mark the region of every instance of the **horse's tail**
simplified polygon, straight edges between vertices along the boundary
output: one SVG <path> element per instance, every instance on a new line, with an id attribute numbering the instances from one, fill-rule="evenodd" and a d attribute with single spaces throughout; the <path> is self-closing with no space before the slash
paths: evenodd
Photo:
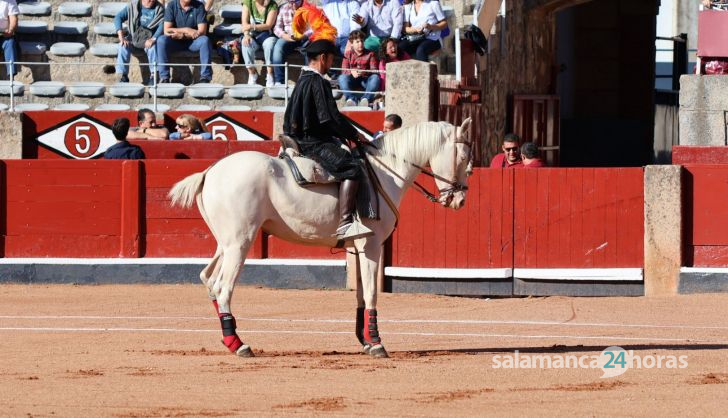
<path id="1" fill-rule="evenodd" d="M 188 208 L 191 207 L 197 195 L 201 193 L 208 168 L 207 170 L 193 174 L 176 183 L 167 195 L 171 198 L 171 206 L 180 206 L 184 208 Z"/>

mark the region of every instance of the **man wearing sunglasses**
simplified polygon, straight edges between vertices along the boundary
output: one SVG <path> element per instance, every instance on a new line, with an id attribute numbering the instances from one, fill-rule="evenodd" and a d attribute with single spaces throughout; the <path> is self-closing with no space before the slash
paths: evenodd
<path id="1" fill-rule="evenodd" d="M 522 161 L 520 153 L 520 147 L 521 139 L 517 134 L 510 133 L 505 136 L 503 140 L 502 147 L 503 152 L 495 156 L 491 161 L 490 168 L 518 168 L 522 167 Z"/>

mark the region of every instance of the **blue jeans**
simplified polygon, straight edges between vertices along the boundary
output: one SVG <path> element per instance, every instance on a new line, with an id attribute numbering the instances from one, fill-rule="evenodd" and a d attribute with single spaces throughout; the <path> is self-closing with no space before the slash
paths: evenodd
<path id="1" fill-rule="evenodd" d="M 17 53 L 16 55 L 17 48 L 17 44 L 16 40 L 12 37 L 8 38 L 4 38 L 2 42 L 3 57 L 4 61 L 9 62 L 13 62 L 17 61 Z M 8 63 L 7 68 L 8 74 L 16 75 L 15 66 Z"/>
<path id="2" fill-rule="evenodd" d="M 171 74 L 167 65 L 169 61 L 168 57 L 171 53 L 186 50 L 193 52 L 199 52 L 200 56 L 200 64 L 202 64 L 200 72 L 200 78 L 212 80 L 211 56 L 212 50 L 208 36 L 201 36 L 194 40 L 175 40 L 163 34 L 157 41 L 158 70 L 160 79 L 169 79 Z"/>
<path id="3" fill-rule="evenodd" d="M 344 95 L 346 99 L 350 99 L 356 102 L 358 102 L 357 96 L 361 96 L 371 102 L 374 97 L 373 93 L 379 90 L 381 80 L 378 74 L 373 73 L 369 75 L 365 75 L 355 78 L 350 74 L 343 74 L 338 77 L 340 90 L 354 90 L 358 88 L 364 88 L 366 93 L 362 95 L 361 93 L 351 93 L 345 92 Z"/>
<path id="4" fill-rule="evenodd" d="M 116 73 L 119 74 L 128 75 L 129 71 L 129 64 L 132 53 L 132 46 L 130 43 L 125 47 L 120 44 L 117 56 Z M 151 48 L 145 48 L 144 50 L 147 56 L 150 67 L 150 73 L 153 73 L 154 69 L 154 64 L 157 60 L 157 55 L 156 46 L 152 46 Z"/>
<path id="5" fill-rule="evenodd" d="M 297 48 L 303 45 L 303 41 L 287 41 L 281 38 L 277 39 L 272 52 L 272 57 L 271 64 L 283 64 L 285 61 L 287 56 Z M 283 84 L 286 82 L 285 77 L 285 69 L 281 66 L 273 66 L 274 74 L 274 82 Z"/>

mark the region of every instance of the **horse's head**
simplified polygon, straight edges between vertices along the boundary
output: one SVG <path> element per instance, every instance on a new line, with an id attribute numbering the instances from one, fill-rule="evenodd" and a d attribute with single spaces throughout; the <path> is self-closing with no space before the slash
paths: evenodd
<path id="1" fill-rule="evenodd" d="M 430 159 L 430 167 L 435 175 L 435 182 L 439 192 L 438 200 L 443 206 L 458 209 L 464 206 L 467 187 L 467 178 L 472 172 L 472 146 L 470 138 L 467 134 L 472 119 L 468 118 L 459 126 L 450 128 L 449 136 L 440 152 Z"/>

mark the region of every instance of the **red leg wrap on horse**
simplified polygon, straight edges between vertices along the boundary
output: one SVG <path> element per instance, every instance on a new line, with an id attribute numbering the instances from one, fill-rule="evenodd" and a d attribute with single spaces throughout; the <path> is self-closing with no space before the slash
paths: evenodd
<path id="1" fill-rule="evenodd" d="M 377 322 L 377 313 L 376 309 L 364 309 L 364 338 L 368 344 L 378 344 L 382 342 L 379 336 Z"/>
<path id="2" fill-rule="evenodd" d="M 217 300 L 212 300 L 212 302 L 214 306 L 216 312 L 219 317 L 220 315 L 220 313 L 218 304 Z"/>
<path id="3" fill-rule="evenodd" d="M 239 337 L 236 333 L 236 323 L 235 319 L 230 313 L 224 313 L 220 315 L 221 326 L 223 334 L 223 342 L 226 347 L 232 352 L 236 352 L 243 344 Z"/>

